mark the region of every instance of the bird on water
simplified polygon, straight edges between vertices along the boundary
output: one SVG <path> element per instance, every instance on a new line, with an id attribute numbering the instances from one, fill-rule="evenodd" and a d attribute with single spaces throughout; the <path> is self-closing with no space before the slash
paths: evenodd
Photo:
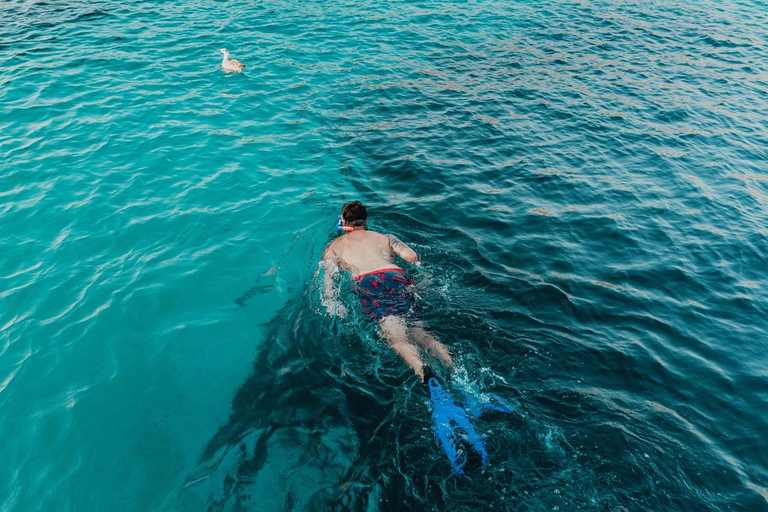
<path id="1" fill-rule="evenodd" d="M 235 72 L 240 73 L 246 65 L 234 59 L 230 59 L 228 50 L 224 48 L 218 50 L 224 55 L 222 63 L 222 68 L 226 71 Z"/>

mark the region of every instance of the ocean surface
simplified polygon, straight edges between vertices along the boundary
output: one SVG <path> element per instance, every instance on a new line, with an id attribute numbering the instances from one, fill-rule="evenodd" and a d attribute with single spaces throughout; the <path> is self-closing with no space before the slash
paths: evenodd
<path id="1" fill-rule="evenodd" d="M 768 499 L 768 9 L 763 1 L 390 1 L 4 1 L 0 3 L 0 511 L 297 511 L 496 510 L 529 511 L 767 511 Z M 423 267 L 402 264 L 418 284 L 425 325 L 449 347 L 457 364 L 446 386 L 499 396 L 516 407 L 513 414 L 489 413 L 474 421 L 490 454 L 490 465 L 455 476 L 433 433 L 430 402 L 423 386 L 358 311 L 346 285 L 341 290 L 352 311 L 344 319 L 330 317 L 321 305 L 318 263 L 342 204 L 354 198 L 368 205 L 371 229 L 394 233 L 422 255 Z M 220 68 L 222 46 L 247 65 L 243 74 L 227 74 Z"/>

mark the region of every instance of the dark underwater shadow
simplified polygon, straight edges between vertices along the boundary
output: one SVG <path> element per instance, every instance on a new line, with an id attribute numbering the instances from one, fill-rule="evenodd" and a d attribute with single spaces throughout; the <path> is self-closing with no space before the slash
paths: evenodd
<path id="1" fill-rule="evenodd" d="M 334 326 L 329 318 L 313 311 L 309 289 L 289 301 L 265 327 L 265 336 L 254 364 L 253 374 L 242 385 L 233 399 L 230 417 L 205 446 L 199 462 L 202 473 L 190 478 L 187 486 L 207 489 L 207 510 L 331 510 L 386 509 L 386 502 L 401 503 L 408 500 L 411 474 L 416 479 L 419 468 L 411 466 L 413 460 L 428 460 L 433 449 L 426 407 L 426 393 L 412 389 L 417 382 L 389 351 L 379 351 L 373 338 L 366 339 L 361 330 Z"/>

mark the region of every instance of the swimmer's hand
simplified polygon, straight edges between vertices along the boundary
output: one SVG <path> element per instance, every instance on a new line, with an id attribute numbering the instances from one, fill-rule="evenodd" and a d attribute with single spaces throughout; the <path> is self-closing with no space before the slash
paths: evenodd
<path id="1" fill-rule="evenodd" d="M 336 300 L 326 300 L 322 302 L 326 308 L 330 316 L 337 316 L 340 318 L 344 318 L 347 314 L 347 308 L 342 304 Z"/>

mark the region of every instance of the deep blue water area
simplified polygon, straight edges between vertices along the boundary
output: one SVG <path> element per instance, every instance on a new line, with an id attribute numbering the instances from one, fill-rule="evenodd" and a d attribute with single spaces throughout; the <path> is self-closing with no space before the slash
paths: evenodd
<path id="1" fill-rule="evenodd" d="M 768 511 L 768 7 L 759 1 L 391 1 L 10 1 L 0 1 L 0 511 L 297 511 L 301 510 Z M 490 465 L 455 476 L 433 433 L 429 397 L 416 377 L 382 341 L 345 292 L 352 313 L 333 319 L 321 305 L 318 263 L 342 204 L 354 198 L 368 205 L 371 229 L 394 233 L 422 255 L 423 266 L 404 266 L 419 288 L 425 325 L 450 348 L 456 364 L 447 386 L 497 395 L 516 407 L 513 414 L 491 412 L 474 421 L 490 453 Z M 220 67 L 222 46 L 248 65 L 242 74 L 225 73 Z"/>

